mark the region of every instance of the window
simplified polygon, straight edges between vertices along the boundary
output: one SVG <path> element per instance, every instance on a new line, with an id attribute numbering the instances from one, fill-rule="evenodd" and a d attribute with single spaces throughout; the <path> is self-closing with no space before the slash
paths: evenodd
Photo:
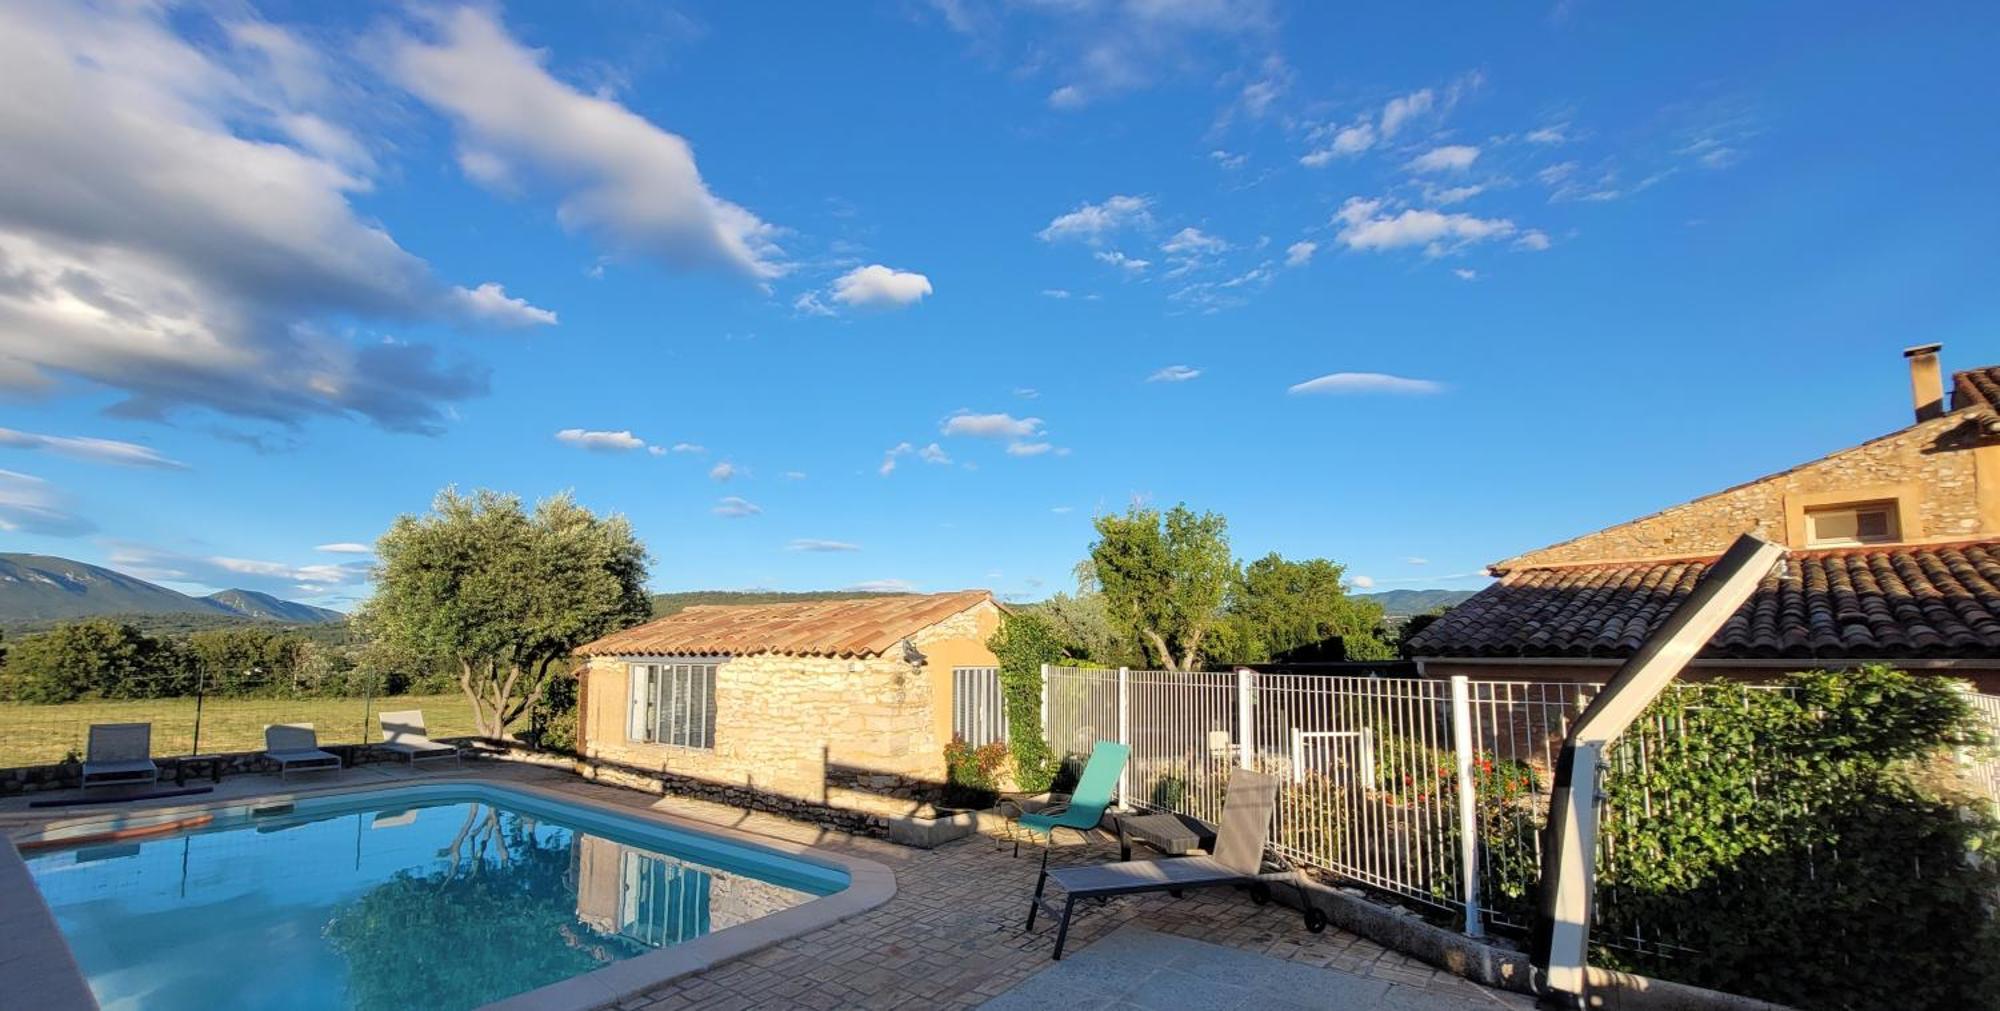
<path id="1" fill-rule="evenodd" d="M 1900 528 L 1897 505 L 1893 500 L 1807 509 L 1805 515 L 1808 546 L 1847 546 L 1895 541 L 1899 538 Z"/>
<path id="2" fill-rule="evenodd" d="M 716 661 L 664 664 L 635 664 L 630 667 L 631 695 L 628 735 L 632 740 L 692 748 L 710 749 L 714 748 Z"/>

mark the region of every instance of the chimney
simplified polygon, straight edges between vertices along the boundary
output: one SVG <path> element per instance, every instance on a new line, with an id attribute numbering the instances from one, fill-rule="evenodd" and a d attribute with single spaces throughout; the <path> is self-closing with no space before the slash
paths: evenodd
<path id="1" fill-rule="evenodd" d="M 1909 362 L 1912 395 L 1916 420 L 1921 422 L 1940 417 L 1945 413 L 1942 375 L 1938 356 L 1942 343 L 1932 343 L 1907 348 L 1902 352 Z"/>

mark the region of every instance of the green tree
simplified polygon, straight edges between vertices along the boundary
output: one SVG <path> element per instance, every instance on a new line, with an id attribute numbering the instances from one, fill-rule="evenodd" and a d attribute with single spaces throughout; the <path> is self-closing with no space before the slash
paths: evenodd
<path id="1" fill-rule="evenodd" d="M 1247 662 L 1264 661 L 1299 648 L 1338 639 L 1348 660 L 1392 659 L 1394 652 L 1382 636 L 1383 611 L 1378 603 L 1349 596 L 1344 585 L 1344 566 L 1325 558 L 1290 561 L 1273 552 L 1246 565 L 1233 582 L 1227 606 L 1227 619 L 1221 624 L 1215 655 Z"/>
<path id="2" fill-rule="evenodd" d="M 1224 600 L 1234 571 L 1224 518 L 1214 513 L 1195 514 L 1182 504 L 1164 514 L 1135 506 L 1124 515 L 1100 515 L 1094 523 L 1099 536 L 1089 551 L 1096 576 L 1102 587 L 1109 621 L 1120 634 L 1142 640 L 1167 670 L 1192 670 L 1201 659 L 1203 639 L 1222 617 Z"/>
<path id="3" fill-rule="evenodd" d="M 1041 665 L 1061 663 L 1064 659 L 1063 637 L 1046 618 L 1035 612 L 1003 612 L 1001 623 L 987 643 L 997 658 L 1008 720 L 1009 753 L 1014 765 L 1014 778 L 1017 788 L 1034 794 L 1047 790 L 1056 772 L 1056 760 L 1043 735 L 1040 706 L 1043 687 Z"/>
<path id="4" fill-rule="evenodd" d="M 457 671 L 460 688 L 471 703 L 479 733 L 498 738 L 539 697 L 552 669 L 579 644 L 647 619 L 651 605 L 644 588 L 647 556 L 623 516 L 598 517 L 563 495 L 543 501 L 529 514 L 516 496 L 481 490 L 468 497 L 448 488 L 438 496 L 429 515 L 399 517 L 377 543 L 376 593 L 362 608 L 362 622 L 390 648 L 410 655 L 447 660 Z"/>
<path id="5" fill-rule="evenodd" d="M 100 618 L 60 625 L 50 631 L 21 638 L 12 646 L 5 670 L 6 697 L 25 702 L 48 704 L 87 699 L 137 698 L 179 694 L 187 687 L 185 670 L 174 650 L 131 625 Z"/>

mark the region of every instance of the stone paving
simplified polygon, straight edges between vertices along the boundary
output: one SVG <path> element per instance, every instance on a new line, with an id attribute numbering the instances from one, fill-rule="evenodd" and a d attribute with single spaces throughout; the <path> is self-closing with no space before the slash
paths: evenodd
<path id="1" fill-rule="evenodd" d="M 1052 966 L 1053 926 L 1040 923 L 1032 934 L 1022 929 L 1038 870 L 1038 850 L 1025 846 L 1018 860 L 999 839 L 976 835 L 927 852 L 716 805 L 579 783 L 579 792 L 848 852 L 887 864 L 897 873 L 898 893 L 889 903 L 858 917 L 672 983 L 614 1006 L 620 1010 L 693 1008 L 726 1011 L 741 1008 L 966 1008 L 980 1005 Z M 1260 907 L 1233 889 L 1210 889 L 1176 899 L 1162 894 L 1119 897 L 1102 906 L 1081 904 L 1072 924 L 1065 962 L 1089 950 L 1092 943 L 1127 924 L 1385 983 L 1382 1000 L 1360 1005 L 1302 998 L 1308 1006 L 1378 1006 L 1530 1009 L 1533 1002 L 1522 995 L 1490 990 L 1332 927 L 1317 936 L 1306 931 L 1297 912 L 1276 903 Z M 1057 846 L 1051 863 L 1087 863 L 1117 858 L 1117 846 L 1106 837 L 1093 846 Z"/>

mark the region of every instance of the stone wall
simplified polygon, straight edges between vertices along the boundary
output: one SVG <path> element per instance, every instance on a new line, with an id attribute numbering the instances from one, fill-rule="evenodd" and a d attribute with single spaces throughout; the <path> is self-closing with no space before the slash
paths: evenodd
<path id="1" fill-rule="evenodd" d="M 1948 415 L 1809 463 L 1619 525 L 1497 563 L 1505 569 L 1594 561 L 1692 557 L 1721 553 L 1738 534 L 1752 531 L 1768 539 L 1802 548 L 1796 528 L 1788 530 L 1788 496 L 1795 514 L 1800 501 L 1843 493 L 1898 488 L 1914 495 L 1914 508 L 1901 517 L 1905 540 L 1947 541 L 2000 533 L 1991 511 L 1995 488 L 1988 488 L 1988 507 L 1982 510 L 1978 461 L 1986 461 L 1986 483 L 2000 487 L 2000 470 L 1991 459 L 1992 448 L 1960 445 L 1955 434 L 1965 419 Z"/>
<path id="2" fill-rule="evenodd" d="M 953 668 L 997 666 L 997 659 L 986 644 L 999 625 L 1000 613 L 997 605 L 987 601 L 918 632 L 910 641 L 926 656 L 926 669 L 933 699 L 932 732 L 941 747 L 952 738 Z"/>
<path id="3" fill-rule="evenodd" d="M 717 668 L 714 749 L 689 748 L 628 740 L 629 659 L 593 658 L 583 672 L 589 703 L 584 775 L 635 788 L 680 793 L 814 821 L 847 831 L 880 832 L 888 817 L 913 810 L 944 777 L 942 743 L 934 733 L 931 683 L 924 668 L 908 664 L 897 649 L 889 656 L 850 659 L 763 654 L 732 658 Z"/>

